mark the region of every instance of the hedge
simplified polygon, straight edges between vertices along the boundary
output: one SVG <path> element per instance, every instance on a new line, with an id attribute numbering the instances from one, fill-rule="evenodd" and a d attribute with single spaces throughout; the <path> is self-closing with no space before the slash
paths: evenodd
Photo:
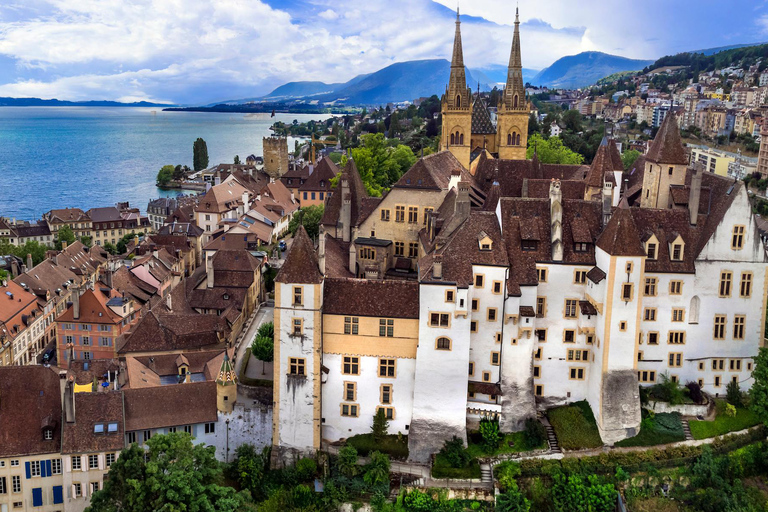
<path id="1" fill-rule="evenodd" d="M 567 457 L 560 460 L 526 459 L 520 462 L 522 474 L 525 477 L 551 474 L 554 470 L 559 469 L 570 473 L 599 474 L 613 474 L 618 466 L 631 473 L 645 470 L 649 465 L 660 469 L 687 465 L 701 455 L 704 445 L 700 446 L 679 445 L 660 450 L 651 450 L 626 452 L 615 450 L 589 457 Z M 766 438 L 766 427 L 761 427 L 747 433 L 739 435 L 731 435 L 716 439 L 710 445 L 715 454 L 726 453 Z"/>

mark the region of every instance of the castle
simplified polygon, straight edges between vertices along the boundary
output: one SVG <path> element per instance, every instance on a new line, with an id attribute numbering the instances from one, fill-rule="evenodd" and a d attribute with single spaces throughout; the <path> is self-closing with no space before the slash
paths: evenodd
<path id="1" fill-rule="evenodd" d="M 426 461 L 453 435 L 462 438 L 485 417 L 498 418 L 503 431 L 517 431 L 540 410 L 585 399 L 590 405 L 603 441 L 610 444 L 639 433 L 641 414 L 638 385 L 651 385 L 664 373 L 681 382 L 697 381 L 707 393 L 718 395 L 732 379 L 749 388 L 754 357 L 762 343 L 767 286 L 766 259 L 743 184 L 689 166 L 673 113 L 669 113 L 649 149 L 625 175 L 617 145 L 605 137 L 591 166 L 547 164 L 525 158 L 528 109 L 520 76 L 520 39 L 517 19 L 507 82 L 496 128 L 485 122 L 486 108 L 466 87 L 458 19 L 451 74 L 443 101 L 443 151 L 422 158 L 381 198 L 368 197 L 353 159 L 342 170 L 336 191 L 326 201 L 316 247 L 301 227 L 275 282 L 275 332 L 273 462 L 279 466 L 322 448 L 323 444 L 369 432 L 373 416 L 381 408 L 390 420 L 390 432 L 407 435 L 411 460 Z"/>

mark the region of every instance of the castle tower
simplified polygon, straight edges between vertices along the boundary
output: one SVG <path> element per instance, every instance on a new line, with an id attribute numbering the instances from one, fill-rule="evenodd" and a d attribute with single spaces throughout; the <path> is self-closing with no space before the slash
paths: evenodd
<path id="1" fill-rule="evenodd" d="M 275 301 L 274 316 L 275 336 L 273 408 L 273 435 L 272 466 L 278 468 L 293 464 L 301 457 L 312 456 L 320 449 L 321 431 L 321 382 L 322 328 L 321 324 L 323 277 L 319 269 L 319 261 L 311 240 L 303 227 L 299 227 L 296 236 L 283 266 L 275 279 Z"/>
<path id="2" fill-rule="evenodd" d="M 278 179 L 289 171 L 287 137 L 267 137 L 263 138 L 263 147 L 264 169 L 271 178 Z"/>
<path id="3" fill-rule="evenodd" d="M 670 185 L 685 185 L 686 171 L 688 160 L 683 147 L 676 117 L 671 110 L 665 117 L 645 157 L 645 164 L 641 202 L 641 207 L 665 209 L 670 207 Z"/>
<path id="4" fill-rule="evenodd" d="M 217 411 L 224 413 L 231 413 L 233 411 L 237 396 L 237 377 L 227 353 L 225 352 L 223 360 L 216 380 L 217 390 Z"/>
<path id="5" fill-rule="evenodd" d="M 508 70 L 508 78 L 498 108 L 498 117 L 496 130 L 497 134 L 497 146 L 500 159 L 525 159 L 527 144 L 528 125 L 530 113 L 530 105 L 527 103 L 522 75 L 521 51 L 519 29 L 519 15 L 516 10 L 514 34 Z"/>
<path id="6" fill-rule="evenodd" d="M 466 83 L 466 74 L 463 59 L 463 52 L 461 38 L 459 12 L 457 8 L 456 27 L 449 82 L 441 101 L 442 125 L 442 130 L 440 146 L 441 150 L 450 150 L 461 164 L 468 169 L 470 163 L 472 116 L 472 101 L 471 92 Z"/>

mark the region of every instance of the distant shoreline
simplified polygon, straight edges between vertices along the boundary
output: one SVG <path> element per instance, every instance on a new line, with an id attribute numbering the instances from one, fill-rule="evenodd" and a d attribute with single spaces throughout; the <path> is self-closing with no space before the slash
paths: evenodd
<path id="1" fill-rule="evenodd" d="M 52 99 L 49 100 L 37 98 L 18 98 L 0 97 L 0 107 L 135 107 L 155 107 L 162 108 L 175 106 L 172 104 L 163 104 L 147 102 L 143 102 L 127 103 L 111 101 L 71 101 Z"/>
<path id="2" fill-rule="evenodd" d="M 242 105 L 222 105 L 224 104 L 211 107 L 171 107 L 163 108 L 163 111 L 174 112 L 205 112 L 228 113 L 264 113 L 268 114 L 273 112 L 276 114 L 347 114 L 354 113 L 355 109 L 338 107 L 328 108 L 283 107 L 279 108 L 270 106 Z"/>

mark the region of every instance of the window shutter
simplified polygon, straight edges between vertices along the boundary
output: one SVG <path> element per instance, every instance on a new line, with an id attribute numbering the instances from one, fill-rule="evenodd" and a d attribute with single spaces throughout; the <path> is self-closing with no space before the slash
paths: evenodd
<path id="1" fill-rule="evenodd" d="M 53 486 L 53 504 L 59 504 L 63 503 L 63 488 L 60 484 L 59 486 Z"/>
<path id="2" fill-rule="evenodd" d="M 73 483 L 70 487 L 69 496 L 67 496 L 71 499 L 76 497 L 75 485 Z"/>
<path id="3" fill-rule="evenodd" d="M 45 461 L 46 474 L 43 476 L 50 477 L 52 476 L 52 463 L 51 459 L 49 459 Z"/>
<path id="4" fill-rule="evenodd" d="M 42 492 L 42 488 L 33 488 L 32 490 L 33 506 L 36 507 L 40 507 L 43 505 Z"/>
<path id="5" fill-rule="evenodd" d="M 88 461 L 87 456 L 83 455 L 82 457 L 81 455 L 81 469 L 83 472 L 88 471 Z M 85 491 L 83 494 L 85 495 Z"/>
<path id="6" fill-rule="evenodd" d="M 26 478 L 26 479 L 30 479 L 31 477 L 31 473 L 30 462 L 25 462 Z"/>
<path id="7" fill-rule="evenodd" d="M 71 457 L 67 456 L 68 457 L 64 457 L 65 463 L 65 468 L 66 472 L 71 472 Z"/>
<path id="8" fill-rule="evenodd" d="M 101 470 L 105 469 L 104 468 L 104 454 L 99 454 L 98 457 L 98 468 Z"/>

